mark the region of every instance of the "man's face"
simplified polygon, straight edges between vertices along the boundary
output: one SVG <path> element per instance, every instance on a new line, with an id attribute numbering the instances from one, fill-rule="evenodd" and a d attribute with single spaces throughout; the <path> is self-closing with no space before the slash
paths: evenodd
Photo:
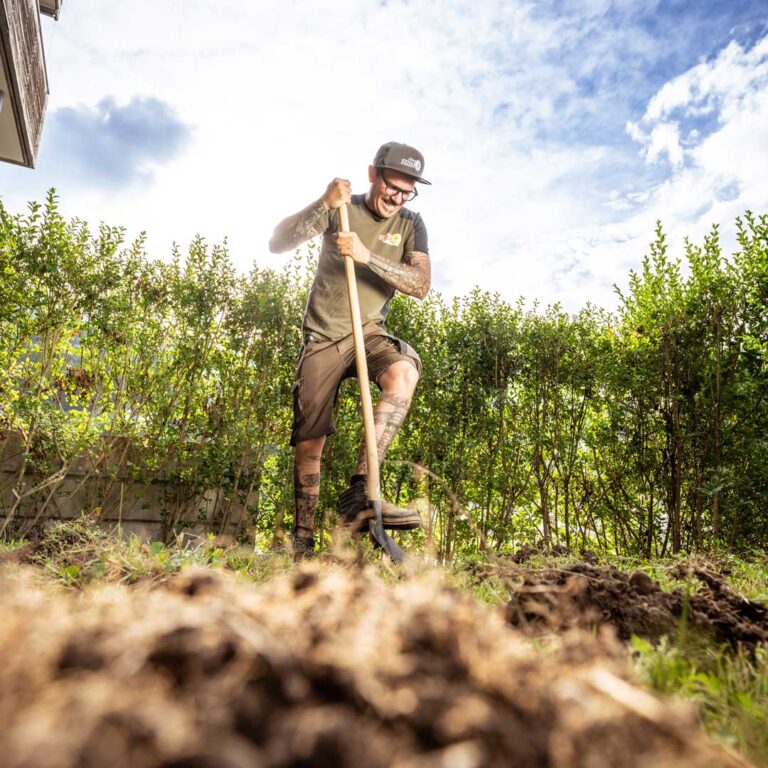
<path id="1" fill-rule="evenodd" d="M 370 209 L 383 218 L 391 218 L 397 213 L 405 202 L 408 194 L 414 191 L 416 181 L 413 177 L 388 169 L 377 169 L 370 165 L 368 173 L 371 186 L 367 199 Z"/>

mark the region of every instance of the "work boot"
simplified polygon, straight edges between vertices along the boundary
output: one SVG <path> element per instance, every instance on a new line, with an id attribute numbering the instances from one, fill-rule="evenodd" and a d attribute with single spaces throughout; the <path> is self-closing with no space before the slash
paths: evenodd
<path id="1" fill-rule="evenodd" d="M 294 560 L 298 561 L 315 557 L 315 541 L 314 536 L 301 536 L 294 532 L 290 534 L 290 540 L 293 552 Z"/>
<path id="2" fill-rule="evenodd" d="M 355 475 L 351 478 L 349 487 L 342 492 L 338 501 L 338 509 L 342 525 L 354 531 L 359 532 L 368 530 L 368 521 L 374 517 L 374 511 L 368 500 L 365 475 Z M 382 517 L 384 528 L 396 530 L 408 530 L 420 527 L 421 523 L 420 517 L 417 511 L 401 509 L 386 501 L 382 501 Z"/>
<path id="3" fill-rule="evenodd" d="M 418 511 L 399 508 L 393 504 L 383 500 L 382 503 L 382 516 L 384 528 L 395 530 L 411 530 L 421 527 L 421 519 Z"/>
<path id="4" fill-rule="evenodd" d="M 364 475 L 352 475 L 349 486 L 340 494 L 337 507 L 342 525 L 356 531 L 367 530 L 367 520 L 373 515 L 373 510 L 369 507 L 367 494 L 366 479 Z"/>

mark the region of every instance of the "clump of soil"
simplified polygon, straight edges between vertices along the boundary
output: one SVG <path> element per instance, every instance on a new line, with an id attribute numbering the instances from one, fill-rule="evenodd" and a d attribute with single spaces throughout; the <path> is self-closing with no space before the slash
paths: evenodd
<path id="1" fill-rule="evenodd" d="M 716 642 L 752 649 L 759 643 L 768 642 L 768 606 L 746 599 L 729 588 L 719 574 L 698 565 L 682 565 L 686 576 L 695 576 L 701 583 L 701 589 L 691 594 L 678 588 L 666 593 L 659 584 L 642 571 L 626 574 L 611 566 L 602 567 L 587 563 L 524 572 L 523 583 L 513 588 L 513 594 L 506 607 L 506 616 L 510 624 L 530 632 L 559 631 L 574 627 L 586 628 L 604 623 L 614 627 L 620 639 L 626 640 L 635 635 L 654 641 L 677 632 L 681 622 L 712 637 Z"/>
<path id="2" fill-rule="evenodd" d="M 157 588 L 112 586 L 78 592 L 60 590 L 52 597 L 17 582 L 0 585 L 0 655 L 4 661 L 0 685 L 0 750 L 5 768 L 71 768 L 82 766 L 148 768 L 224 768 L 310 766 L 425 768 L 431 767 L 622 768 L 647 765 L 694 768 L 738 764 L 703 741 L 691 711 L 668 704 L 631 684 L 616 641 L 577 632 L 567 634 L 559 650 L 538 650 L 505 624 L 502 617 L 432 578 L 405 580 L 392 586 L 366 573 L 326 567 L 322 571 L 306 568 L 257 588 L 210 571 L 194 569 Z"/>
<path id="3" fill-rule="evenodd" d="M 107 531 L 98 527 L 93 516 L 83 514 L 78 518 L 70 521 L 57 523 L 47 529 L 37 531 L 35 536 L 31 538 L 25 560 L 31 563 L 44 563 L 48 560 L 56 565 L 75 565 L 85 568 L 89 563 L 102 557 L 111 545 L 113 540 Z"/>

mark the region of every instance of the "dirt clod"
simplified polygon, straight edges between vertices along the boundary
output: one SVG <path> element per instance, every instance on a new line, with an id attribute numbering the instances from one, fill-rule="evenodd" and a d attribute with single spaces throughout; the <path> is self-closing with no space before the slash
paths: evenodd
<path id="1" fill-rule="evenodd" d="M 646 572 L 638 571 L 628 575 L 611 566 L 602 567 L 586 562 L 561 567 L 525 572 L 522 584 L 516 587 L 505 611 L 509 623 L 528 632 L 559 631 L 575 627 L 584 628 L 604 624 L 614 627 L 620 639 L 627 641 L 633 634 L 655 642 L 665 635 L 674 635 L 679 629 L 681 622 L 712 637 L 716 642 L 729 644 L 735 648 L 753 649 L 757 643 L 768 642 L 768 606 L 746 599 L 728 587 L 718 574 L 701 567 L 689 567 L 684 575 L 695 576 L 701 583 L 701 589 L 690 594 L 679 588 L 666 593 Z"/>
<path id="2" fill-rule="evenodd" d="M 423 768 L 508 768 L 627 768 L 650 765 L 671 768 L 736 765 L 730 757 L 705 743 L 691 711 L 662 701 L 634 686 L 619 655 L 609 652 L 614 640 L 575 631 L 567 633 L 559 649 L 539 650 L 505 624 L 502 616 L 430 577 L 387 585 L 371 574 L 326 567 L 322 570 L 305 569 L 257 588 L 220 574 L 185 573 L 158 588 L 113 586 L 79 592 L 59 590 L 54 599 L 18 582 L 0 586 L 0 655 L 4 659 L 0 686 L 0 753 L 7 768 L 72 768 L 82 766 L 149 768 L 218 768 L 311 766 Z M 590 573 L 574 573 L 561 584 L 576 600 L 591 582 Z"/>

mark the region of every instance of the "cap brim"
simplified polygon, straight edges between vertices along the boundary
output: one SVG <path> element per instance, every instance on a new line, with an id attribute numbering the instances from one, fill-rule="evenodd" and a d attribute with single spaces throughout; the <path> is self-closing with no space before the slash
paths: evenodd
<path id="1" fill-rule="evenodd" d="M 375 165 L 373 166 L 379 170 L 392 170 L 403 174 L 412 178 L 417 182 L 427 185 L 431 185 L 431 182 L 423 178 L 407 172 L 402 168 L 398 166 L 393 167 L 388 165 Z"/>
<path id="2" fill-rule="evenodd" d="M 431 182 L 423 178 L 410 174 L 406 173 L 400 169 L 388 169 L 391 170 L 395 170 L 400 172 L 409 177 L 414 179 L 416 182 L 428 185 L 431 185 Z"/>

